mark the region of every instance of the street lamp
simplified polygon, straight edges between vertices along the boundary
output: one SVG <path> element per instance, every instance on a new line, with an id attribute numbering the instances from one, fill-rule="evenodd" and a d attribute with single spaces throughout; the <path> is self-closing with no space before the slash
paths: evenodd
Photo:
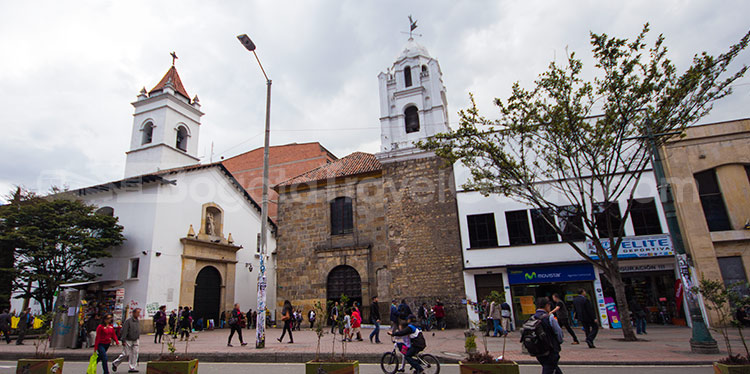
<path id="1" fill-rule="evenodd" d="M 268 77 L 255 51 L 256 47 L 252 40 L 245 34 L 236 36 L 245 48 L 253 53 L 257 61 L 266 80 L 267 87 L 264 148 L 263 169 L 262 202 L 261 217 L 260 252 L 260 266 L 257 285 L 257 307 L 258 313 L 256 323 L 256 348 L 265 348 L 265 329 L 266 305 L 266 267 L 265 263 L 267 240 L 268 216 L 269 158 L 270 114 L 270 102 L 272 81 Z"/>

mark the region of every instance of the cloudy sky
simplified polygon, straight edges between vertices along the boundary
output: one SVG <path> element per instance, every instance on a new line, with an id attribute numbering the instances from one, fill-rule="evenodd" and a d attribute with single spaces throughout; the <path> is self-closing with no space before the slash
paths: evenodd
<path id="1" fill-rule="evenodd" d="M 589 31 L 633 38 L 647 21 L 652 25 L 651 39 L 663 32 L 673 61 L 683 70 L 696 52 L 722 53 L 747 31 L 750 1 L 631 0 L 627 1 L 292 1 L 44 1 L 2 1 L 0 7 L 0 130 L 0 195 L 19 184 L 44 193 L 51 185 L 66 185 L 73 188 L 122 178 L 132 122 L 132 103 L 141 88 L 151 89 L 171 66 L 170 51 L 178 52 L 177 68 L 189 95 L 199 95 L 204 113 L 200 138 L 200 154 L 207 163 L 214 143 L 214 160 L 262 146 L 265 88 L 261 73 L 252 56 L 237 42 L 236 35 L 247 32 L 258 46 L 258 53 L 273 82 L 271 144 L 319 141 L 340 158 L 355 150 L 377 152 L 380 143 L 377 73 L 388 69 L 406 42 L 409 14 L 418 20 L 419 40 L 441 64 L 453 125 L 457 120 L 456 112 L 467 105 L 469 92 L 474 92 L 481 109 L 493 116 L 492 98 L 507 96 L 513 81 L 528 86 L 552 60 L 564 58 L 565 50 L 577 52 L 591 69 Z M 750 78 L 737 83 L 733 96 L 716 105 L 713 114 L 702 123 L 749 117 Z M 739 62 L 750 63 L 750 52 L 744 52 Z"/>

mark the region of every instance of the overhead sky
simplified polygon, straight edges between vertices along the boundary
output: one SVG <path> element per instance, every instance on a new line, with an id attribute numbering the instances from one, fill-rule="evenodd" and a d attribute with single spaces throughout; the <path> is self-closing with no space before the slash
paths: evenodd
<path id="1" fill-rule="evenodd" d="M 52 185 L 78 187 L 122 179 L 135 99 L 142 86 L 151 89 L 171 66 L 171 50 L 179 55 L 176 66 L 189 95 L 198 95 L 204 112 L 200 136 L 202 163 L 261 147 L 265 105 L 265 82 L 253 56 L 238 43 L 237 34 L 248 33 L 258 47 L 257 52 L 273 82 L 271 144 L 319 141 L 340 158 L 354 151 L 377 152 L 380 140 L 377 74 L 389 68 L 407 40 L 408 14 L 418 21 L 417 40 L 439 61 L 447 89 L 451 124 L 458 122 L 456 112 L 467 105 L 470 91 L 486 115 L 496 115 L 491 99 L 508 96 L 513 81 L 528 87 L 552 60 L 563 60 L 566 50 L 584 58 L 585 69 L 593 72 L 589 31 L 633 38 L 647 21 L 651 23 L 650 41 L 664 33 L 671 58 L 683 71 L 697 52 L 722 53 L 747 31 L 750 2 L 737 0 L 521 1 L 175 1 L 3 1 L 0 7 L 0 129 L 0 194 L 5 194 L 16 184 L 44 193 Z M 735 94 L 717 105 L 703 123 L 749 117 L 750 79 L 744 77 L 735 87 Z M 742 53 L 739 63 L 750 63 L 750 52 Z"/>

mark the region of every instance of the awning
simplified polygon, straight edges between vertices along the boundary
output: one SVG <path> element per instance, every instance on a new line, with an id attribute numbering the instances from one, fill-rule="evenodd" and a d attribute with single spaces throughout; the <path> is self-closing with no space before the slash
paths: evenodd
<path id="1" fill-rule="evenodd" d="M 101 281 L 92 281 L 84 282 L 63 284 L 59 286 L 62 288 L 73 288 L 78 289 L 97 288 L 101 289 L 117 287 L 123 284 L 123 281 L 119 280 L 103 280 Z"/>

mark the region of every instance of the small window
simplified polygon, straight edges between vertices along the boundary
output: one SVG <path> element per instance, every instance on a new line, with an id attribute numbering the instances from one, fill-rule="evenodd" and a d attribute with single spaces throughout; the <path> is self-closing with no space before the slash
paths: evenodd
<path id="1" fill-rule="evenodd" d="M 750 165 L 746 165 L 745 168 L 748 179 L 749 184 L 750 182 Z"/>
<path id="2" fill-rule="evenodd" d="M 653 198 L 651 199 L 641 199 L 631 201 L 631 214 L 635 235 L 651 235 L 663 233 L 656 206 Z"/>
<path id="3" fill-rule="evenodd" d="M 419 132 L 420 128 L 418 109 L 414 106 L 410 106 L 405 109 L 405 122 L 406 134 L 410 133 Z"/>
<path id="4" fill-rule="evenodd" d="M 619 236 L 619 229 L 622 222 L 619 206 L 617 202 L 603 202 L 601 203 L 595 203 L 593 207 L 595 222 L 598 234 L 600 238 L 609 238 L 611 229 L 612 234 L 615 238 Z"/>
<path id="5" fill-rule="evenodd" d="M 176 142 L 176 148 L 177 148 L 183 151 L 187 151 L 187 144 L 188 134 L 186 128 L 182 126 L 181 126 L 177 129 Z"/>
<path id="6" fill-rule="evenodd" d="M 103 216 L 108 216 L 113 217 L 114 215 L 114 211 L 112 207 L 107 207 L 102 207 L 97 210 L 96 210 L 95 214 Z"/>
<path id="7" fill-rule="evenodd" d="M 529 222 L 528 219 L 528 214 L 526 210 L 520 210 L 518 211 L 509 211 L 505 212 L 507 228 L 508 232 L 510 245 L 532 244 Z"/>
<path id="8" fill-rule="evenodd" d="M 467 219 L 469 235 L 470 248 L 490 248 L 498 246 L 496 226 L 493 212 L 488 214 L 468 215 Z"/>
<path id="9" fill-rule="evenodd" d="M 142 130 L 143 131 L 142 138 L 142 145 L 151 143 L 153 138 L 153 130 L 154 126 L 151 122 L 147 122 L 144 126 Z"/>
<path id="10" fill-rule="evenodd" d="M 427 74 L 428 70 L 428 69 L 426 65 L 422 65 L 421 68 L 421 70 L 423 74 Z"/>
<path id="11" fill-rule="evenodd" d="M 139 266 L 139 260 L 138 258 L 134 258 L 130 260 L 129 273 L 129 274 L 128 278 L 132 279 L 134 278 L 138 278 Z"/>
<path id="12" fill-rule="evenodd" d="M 411 69 L 408 65 L 407 67 L 405 67 L 404 71 L 405 87 L 410 87 L 412 86 L 412 82 Z"/>
<path id="13" fill-rule="evenodd" d="M 723 257 L 717 258 L 724 284 L 727 287 L 735 285 L 738 283 L 746 284 L 747 278 L 743 262 L 741 256 L 734 256 L 732 257 Z M 736 289 L 741 295 L 746 296 L 750 293 L 745 285 L 740 285 L 738 289 Z"/>
<path id="14" fill-rule="evenodd" d="M 580 207 L 572 205 L 561 207 L 559 214 L 560 220 L 560 226 L 562 233 L 562 240 L 581 241 L 585 240 L 585 237 L 583 221 L 583 214 Z"/>
<path id="15" fill-rule="evenodd" d="M 553 214 L 551 209 L 547 208 L 543 210 L 539 209 L 531 210 L 532 224 L 534 232 L 534 238 L 536 244 L 558 242 L 558 236 L 554 228 L 545 220 L 543 215 L 546 214 L 547 217 L 552 218 Z"/>
<path id="16" fill-rule="evenodd" d="M 705 218 L 708 225 L 709 231 L 722 231 L 731 230 L 731 226 L 721 191 L 717 179 L 715 170 L 711 169 L 694 175 Z"/>
<path id="17" fill-rule="evenodd" d="M 353 230 L 353 221 L 352 200 L 347 197 L 339 197 L 330 202 L 331 226 L 331 235 L 337 235 L 351 233 Z"/>

